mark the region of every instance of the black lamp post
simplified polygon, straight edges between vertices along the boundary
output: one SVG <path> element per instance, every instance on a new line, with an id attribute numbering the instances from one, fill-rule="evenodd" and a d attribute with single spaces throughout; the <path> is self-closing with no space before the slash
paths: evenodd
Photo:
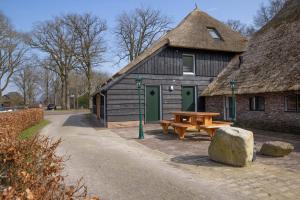
<path id="1" fill-rule="evenodd" d="M 139 139 L 144 139 L 144 134 L 142 122 L 142 117 L 141 102 L 141 92 L 140 92 L 142 85 L 142 78 L 139 77 L 139 75 L 136 79 L 137 88 L 138 90 L 139 106 Z"/>
<path id="2" fill-rule="evenodd" d="M 236 122 L 236 103 L 235 94 L 236 82 L 235 80 L 231 80 L 230 82 L 230 86 L 232 91 L 232 121 L 233 123 Z"/>

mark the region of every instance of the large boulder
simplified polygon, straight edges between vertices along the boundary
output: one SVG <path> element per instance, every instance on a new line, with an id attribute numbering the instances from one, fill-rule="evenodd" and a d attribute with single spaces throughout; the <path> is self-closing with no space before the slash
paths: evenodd
<path id="1" fill-rule="evenodd" d="M 252 131 L 245 130 L 240 128 L 232 127 L 222 127 L 217 130 L 211 142 L 209 147 L 208 152 L 210 159 L 219 162 L 230 165 L 242 167 L 247 165 L 251 163 L 253 158 L 254 139 Z"/>
<path id="2" fill-rule="evenodd" d="M 291 144 L 286 142 L 276 141 L 267 141 L 269 142 L 265 142 L 262 146 L 260 153 L 264 155 L 278 157 L 282 157 L 289 154 L 290 153 L 294 150 L 294 146 Z"/>

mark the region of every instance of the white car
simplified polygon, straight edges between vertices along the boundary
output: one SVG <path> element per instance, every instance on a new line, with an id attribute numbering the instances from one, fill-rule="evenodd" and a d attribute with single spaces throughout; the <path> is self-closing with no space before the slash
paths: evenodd
<path id="1" fill-rule="evenodd" d="M 0 113 L 8 112 L 12 112 L 14 110 L 11 109 L 5 110 L 5 108 L 1 107 L 0 108 Z"/>

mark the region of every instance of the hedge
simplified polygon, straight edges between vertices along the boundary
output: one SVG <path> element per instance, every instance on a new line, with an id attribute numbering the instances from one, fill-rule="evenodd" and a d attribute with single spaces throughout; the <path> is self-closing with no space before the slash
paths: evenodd
<path id="1" fill-rule="evenodd" d="M 0 113 L 0 128 L 3 129 L 7 129 L 11 131 L 13 131 L 18 134 L 22 132 L 24 130 L 38 123 L 42 120 L 44 116 L 44 112 L 43 109 L 39 108 L 29 108 L 31 109 L 19 110 L 21 111 L 12 112 Z"/>
<path id="2" fill-rule="evenodd" d="M 80 180 L 74 185 L 72 186 L 67 185 L 64 180 L 65 177 L 61 175 L 64 165 L 64 159 L 56 155 L 55 151 L 61 141 L 53 141 L 47 137 L 41 136 L 37 136 L 24 140 L 20 139 L 19 135 L 22 131 L 43 119 L 43 109 L 28 109 L 20 111 L 8 113 L 0 113 L 0 199 L 7 200 L 13 199 L 28 200 L 54 200 L 59 199 L 63 200 L 84 199 L 88 199 L 86 187 L 82 184 Z M 90 199 L 100 199 L 96 197 Z"/>

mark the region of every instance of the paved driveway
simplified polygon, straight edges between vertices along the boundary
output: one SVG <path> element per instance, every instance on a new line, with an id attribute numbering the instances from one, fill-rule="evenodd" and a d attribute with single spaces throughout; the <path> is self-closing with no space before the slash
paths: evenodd
<path id="1" fill-rule="evenodd" d="M 137 128 L 111 129 L 92 128 L 86 114 L 67 114 L 63 115 L 50 115 L 46 118 L 53 122 L 43 130 L 42 134 L 57 138 L 62 138 L 63 142 L 57 152 L 61 155 L 72 155 L 66 163 L 65 173 L 69 174 L 68 181 L 72 184 L 82 176 L 91 195 L 98 195 L 104 200 L 108 199 L 117 200 L 121 199 L 132 200 L 156 200 L 164 199 L 169 200 L 174 199 L 178 200 L 209 199 L 228 199 L 233 200 L 238 199 L 300 199 L 300 136 L 284 135 L 285 140 L 294 144 L 296 148 L 292 154 L 283 158 L 273 158 L 258 156 L 256 161 L 251 167 L 237 168 L 216 163 L 209 160 L 207 154 L 207 150 L 209 143 L 206 136 L 188 135 L 186 140 L 182 141 L 178 140 L 176 136 L 171 134 L 165 135 L 161 133 L 161 128 L 157 126 L 146 126 L 145 131 L 145 140 L 136 140 Z M 265 134 L 260 133 L 255 135 L 257 146 L 260 147 L 262 142 L 268 140 L 279 140 L 282 135 L 273 133 Z"/>
<path id="2" fill-rule="evenodd" d="M 63 142 L 57 152 L 61 155 L 71 155 L 70 159 L 66 162 L 66 168 L 65 172 L 69 175 L 67 179 L 70 183 L 74 183 L 78 178 L 83 177 L 86 184 L 91 195 L 97 195 L 104 200 L 108 199 L 117 200 L 121 199 L 132 200 L 156 200 L 164 199 L 169 200 L 174 199 L 178 200 L 209 199 L 232 199 L 233 194 L 226 190 L 216 190 L 219 184 L 205 179 L 202 179 L 176 167 L 168 164 L 169 157 L 165 154 L 151 149 L 133 140 L 128 140 L 121 137 L 107 129 L 97 129 L 91 128 L 85 114 L 70 114 L 68 115 L 50 115 L 45 117 L 53 122 L 43 129 L 41 134 L 56 138 L 62 138 Z M 238 199 L 238 194 L 233 195 Z"/>
<path id="3" fill-rule="evenodd" d="M 185 140 L 179 140 L 177 135 L 170 129 L 167 135 L 162 133 L 162 128 L 158 125 L 148 125 L 144 127 L 145 133 L 145 140 L 134 140 L 148 147 L 167 154 L 170 158 L 169 163 L 170 164 L 194 174 L 195 177 L 199 176 L 201 180 L 206 180 L 216 183 L 217 187 L 216 191 L 229 191 L 234 192 L 240 196 L 233 195 L 231 199 L 239 199 L 242 195 L 244 200 L 271 199 L 278 200 L 285 199 L 300 199 L 300 135 L 294 135 L 285 133 L 257 130 L 253 130 L 255 141 L 257 151 L 261 148 L 263 142 L 268 141 L 277 140 L 289 142 L 295 146 L 295 150 L 288 156 L 276 158 L 264 156 L 257 153 L 256 160 L 250 167 L 239 168 L 228 166 L 211 161 L 208 156 L 208 149 L 210 142 L 205 132 L 202 134 L 190 132 L 187 133 Z M 121 129 L 112 129 L 116 134 L 129 140 L 136 138 L 136 128 L 125 128 Z"/>

